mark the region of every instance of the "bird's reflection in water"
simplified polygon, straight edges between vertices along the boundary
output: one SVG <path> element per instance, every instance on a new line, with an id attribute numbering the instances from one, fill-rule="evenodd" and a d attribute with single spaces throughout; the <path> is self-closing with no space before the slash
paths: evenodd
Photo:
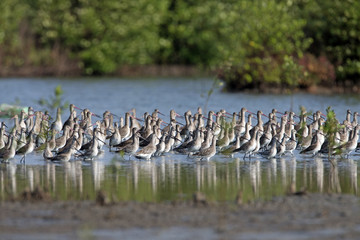
<path id="1" fill-rule="evenodd" d="M 133 161 L 131 163 L 132 175 L 134 190 L 136 194 L 138 187 L 139 174 L 139 170 L 138 161 Z"/>
<path id="2" fill-rule="evenodd" d="M 323 159 L 319 157 L 317 157 L 314 159 L 316 170 L 316 175 L 317 187 L 319 192 L 323 192 L 324 182 L 324 168 Z"/>
<path id="3" fill-rule="evenodd" d="M 259 160 L 255 160 L 250 162 L 249 170 L 250 180 L 253 191 L 254 196 L 257 197 L 259 196 L 259 187 L 261 187 L 261 181 L 260 166 L 260 162 Z"/>
<path id="4" fill-rule="evenodd" d="M 94 192 L 105 189 L 119 199 L 130 200 L 162 200 L 173 199 L 177 196 L 191 196 L 196 191 L 201 191 L 209 194 L 211 199 L 231 199 L 241 190 L 245 199 L 269 199 L 273 196 L 286 193 L 290 186 L 304 187 L 312 192 L 338 192 L 358 194 L 357 173 L 358 169 L 357 162 L 352 159 L 346 159 L 338 160 L 335 165 L 330 164 L 326 158 L 316 157 L 310 160 L 297 159 L 293 157 L 285 156 L 281 158 L 267 159 L 255 158 L 250 161 L 244 161 L 239 158 L 230 158 L 216 159 L 209 161 L 184 161 L 166 156 L 161 156 L 149 161 L 140 160 L 124 161 L 117 161 L 116 166 L 107 163 L 102 160 L 96 160 L 85 163 L 77 160 L 63 163 L 46 162 L 42 165 L 18 165 L 11 162 L 0 166 L 0 199 L 12 196 L 18 196 L 26 187 L 33 191 L 38 185 L 49 190 L 52 195 L 64 200 L 75 198 L 83 199 L 87 196 L 94 196 Z"/>
<path id="5" fill-rule="evenodd" d="M 281 174 L 282 184 L 283 187 L 287 187 L 288 186 L 287 179 L 287 175 L 286 162 L 285 158 L 280 158 L 279 162 L 280 161 Z"/>
<path id="6" fill-rule="evenodd" d="M 216 171 L 216 163 L 214 162 L 208 161 L 206 162 L 198 161 L 194 164 L 195 168 L 196 177 L 197 189 L 198 191 L 202 191 L 204 189 L 213 189 L 213 191 L 216 187 L 217 172 Z"/>
<path id="7" fill-rule="evenodd" d="M 328 192 L 340 193 L 342 192 L 341 189 L 339 177 L 338 164 L 339 163 L 335 160 L 330 164 L 329 175 L 329 187 Z"/>
<path id="8" fill-rule="evenodd" d="M 358 188 L 357 185 L 358 185 L 357 182 L 357 162 L 352 159 L 348 159 L 348 173 L 350 177 L 351 182 L 351 186 L 355 194 L 357 194 L 358 193 L 357 188 Z"/>
<path id="9" fill-rule="evenodd" d="M 297 163 L 295 158 L 293 156 L 293 159 L 292 157 L 290 161 L 289 159 L 289 163 L 291 171 L 291 185 L 296 186 L 296 175 Z"/>
<path id="10" fill-rule="evenodd" d="M 92 169 L 92 173 L 93 179 L 94 189 L 95 191 L 100 190 L 101 184 L 104 179 L 105 166 L 103 162 L 98 160 L 95 160 L 91 162 Z"/>
<path id="11" fill-rule="evenodd" d="M 272 173 L 273 179 L 273 181 L 274 179 L 273 184 L 276 184 L 277 176 L 277 160 L 274 158 L 270 160 L 271 171 Z"/>
<path id="12" fill-rule="evenodd" d="M 17 164 L 13 163 L 8 163 L 10 164 L 7 164 L 8 175 L 10 180 L 11 190 L 12 195 L 15 196 L 16 196 L 17 190 L 17 181 L 16 176 Z"/>

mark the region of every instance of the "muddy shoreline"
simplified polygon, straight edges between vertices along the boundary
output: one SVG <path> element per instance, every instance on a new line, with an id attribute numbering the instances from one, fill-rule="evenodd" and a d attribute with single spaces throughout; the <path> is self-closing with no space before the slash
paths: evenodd
<path id="1" fill-rule="evenodd" d="M 330 194 L 308 194 L 301 196 L 290 196 L 278 197 L 266 202 L 261 201 L 243 204 L 227 203 L 185 201 L 158 203 L 122 202 L 102 204 L 94 201 L 26 201 L 0 202 L 0 238 L 23 239 L 24 236 L 37 238 L 42 236 L 64 238 L 82 235 L 85 231 L 89 236 L 100 237 L 99 233 L 114 233 L 114 239 L 118 234 L 136 230 L 134 234 L 152 230 L 154 234 L 161 230 L 163 234 L 186 230 L 186 236 L 191 237 L 196 235 L 202 232 L 223 239 L 233 239 L 238 238 L 251 239 L 274 239 L 284 237 L 288 239 L 315 239 L 321 237 L 328 239 L 344 238 L 349 239 L 356 239 L 360 232 L 360 211 L 359 198 L 352 195 Z M 180 235 L 174 239 L 182 239 Z M 275 234 L 273 238 L 271 234 Z"/>

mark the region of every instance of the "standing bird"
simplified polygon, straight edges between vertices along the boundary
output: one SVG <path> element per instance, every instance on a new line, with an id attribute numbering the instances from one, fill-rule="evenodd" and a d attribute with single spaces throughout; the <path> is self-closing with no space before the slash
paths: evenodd
<path id="1" fill-rule="evenodd" d="M 131 127 L 133 128 L 137 128 L 135 129 L 140 130 L 142 126 L 141 125 L 138 121 L 137 117 L 136 116 L 136 109 L 134 108 L 129 111 L 132 113 L 131 118 L 133 118 L 132 125 Z"/>
<path id="2" fill-rule="evenodd" d="M 28 107 L 28 112 L 27 117 L 25 121 L 27 132 L 29 132 L 33 129 L 34 123 L 34 111 L 32 107 L 30 107 L 32 106 Z"/>
<path id="3" fill-rule="evenodd" d="M 5 145 L 5 126 L 6 125 L 2 124 L 0 130 L 0 150 L 5 147 L 6 143 Z"/>
<path id="4" fill-rule="evenodd" d="M 357 147 L 359 136 L 359 126 L 356 126 L 354 130 L 354 133 L 352 138 L 346 143 L 336 148 L 335 149 L 335 150 L 340 149 L 348 159 L 350 153 L 356 149 Z"/>
<path id="5" fill-rule="evenodd" d="M 286 150 L 286 142 L 287 136 L 288 135 L 284 134 L 281 143 L 280 141 L 277 147 L 277 155 L 280 156 L 284 155 Z"/>
<path id="6" fill-rule="evenodd" d="M 271 126 L 273 125 L 268 125 L 268 126 L 265 131 L 265 132 L 260 138 L 260 149 L 263 149 L 261 150 L 267 149 L 268 146 L 272 139 L 272 135 L 271 130 L 272 132 L 272 128 Z"/>
<path id="7" fill-rule="evenodd" d="M 111 147 L 117 145 L 121 143 L 121 137 L 117 122 L 115 122 L 114 127 L 114 133 L 110 136 L 109 145 L 109 150 L 111 153 Z"/>
<path id="8" fill-rule="evenodd" d="M 320 137 L 319 134 L 320 136 L 319 130 L 316 130 L 316 141 L 308 147 L 307 148 L 302 150 L 300 153 L 301 154 L 312 154 L 314 156 L 320 151 L 321 147 Z"/>
<path id="9" fill-rule="evenodd" d="M 165 134 L 163 134 L 161 138 L 159 143 L 157 144 L 156 148 L 156 152 L 154 154 L 155 156 L 159 156 L 163 154 L 165 150 L 165 140 L 167 135 Z"/>
<path id="10" fill-rule="evenodd" d="M 125 141 L 131 137 L 130 122 L 130 114 L 128 111 L 125 115 L 125 125 L 119 129 L 119 132 L 121 137 L 121 141 Z"/>
<path id="11" fill-rule="evenodd" d="M 54 129 L 59 132 L 62 130 L 63 126 L 62 120 L 61 117 L 61 108 L 58 108 L 57 111 L 56 118 L 55 120 L 51 125 L 50 129 Z"/>
<path id="12" fill-rule="evenodd" d="M 251 137 L 249 132 L 251 127 L 249 122 L 247 122 L 245 126 L 245 132 L 240 138 L 240 146 L 244 145 L 245 143 L 249 141 Z"/>
<path id="13" fill-rule="evenodd" d="M 150 143 L 146 146 L 142 148 L 142 149 L 135 153 L 135 157 L 137 158 L 149 160 L 156 151 L 156 147 L 155 143 L 156 141 L 156 137 L 155 133 L 152 133 L 151 138 L 151 139 Z"/>
<path id="14" fill-rule="evenodd" d="M 62 127 L 62 130 L 64 130 L 65 126 L 69 125 L 71 129 L 74 127 L 76 116 L 76 111 L 74 110 L 71 111 L 73 112 L 70 112 L 69 118 L 65 121 Z"/>
<path id="15" fill-rule="evenodd" d="M 133 132 L 132 137 L 132 141 L 118 148 L 115 152 L 119 152 L 123 151 L 128 154 L 129 154 L 129 161 L 131 157 L 131 156 L 137 152 L 139 148 L 139 141 L 140 133 L 137 132 L 137 128 L 133 128 L 132 130 Z"/>
<path id="16" fill-rule="evenodd" d="M 89 149 L 88 149 L 82 154 L 78 156 L 83 157 L 84 160 L 93 160 L 99 153 L 99 145 L 98 134 L 100 133 L 98 128 L 95 128 L 93 134 L 92 143 Z"/>
<path id="17" fill-rule="evenodd" d="M 175 145 L 176 131 L 174 127 L 170 127 L 170 129 L 167 135 L 166 136 L 165 143 L 165 147 L 163 152 L 166 153 L 170 151 Z"/>
<path id="18" fill-rule="evenodd" d="M 234 155 L 234 150 L 240 148 L 240 135 L 237 135 L 236 138 L 235 144 L 234 144 L 227 148 L 221 151 L 222 154 L 226 155 L 230 155 L 232 158 Z"/>
<path id="19" fill-rule="evenodd" d="M 70 127 L 68 126 L 66 126 L 64 130 L 63 135 L 59 137 L 56 140 L 55 138 L 56 147 L 55 145 L 54 151 L 58 151 L 60 149 L 64 147 L 69 136 L 70 131 Z"/>
<path id="20" fill-rule="evenodd" d="M 239 121 L 238 121 L 236 126 L 235 127 L 235 134 L 237 134 L 241 136 L 245 133 L 245 129 L 246 121 L 245 115 L 247 111 L 247 109 L 243 107 L 239 113 L 238 115 L 239 117 Z"/>
<path id="21" fill-rule="evenodd" d="M 217 141 L 217 145 L 219 149 L 220 150 L 221 150 L 226 147 L 230 144 L 229 131 L 231 127 L 227 127 L 227 125 L 224 130 L 224 134 L 223 138 L 222 138 Z"/>
<path id="22" fill-rule="evenodd" d="M 7 162 L 11 159 L 15 157 L 17 141 L 13 138 L 15 137 L 13 135 L 10 140 L 11 141 L 10 148 L 11 149 L 2 149 L 4 150 L 0 152 L 0 159 L 2 159 L 2 162 Z"/>
<path id="23" fill-rule="evenodd" d="M 297 147 L 296 130 L 294 129 L 293 128 L 291 132 L 291 136 L 287 143 L 285 144 L 286 148 L 286 152 L 288 152 L 293 156 L 294 156 L 293 152 L 296 148 Z"/>
<path id="24" fill-rule="evenodd" d="M 193 155 L 201 158 L 199 159 L 201 160 L 205 159 L 208 160 L 216 154 L 216 145 L 217 137 L 215 136 L 212 137 L 212 142 L 209 148 L 202 149 L 197 153 Z"/>
<path id="25" fill-rule="evenodd" d="M 48 140 L 45 144 L 46 144 L 45 149 L 43 153 L 43 158 L 46 160 L 50 160 L 53 156 L 53 154 L 50 149 L 50 144 Z"/>
<path id="26" fill-rule="evenodd" d="M 40 133 L 41 129 L 42 116 L 42 112 L 38 111 L 36 111 L 35 114 L 35 121 L 33 126 L 30 130 L 30 131 L 32 130 L 35 135 L 38 135 Z"/>
<path id="27" fill-rule="evenodd" d="M 34 152 L 33 151 L 35 147 L 34 139 L 33 135 L 34 136 L 32 132 L 30 132 L 30 135 L 29 142 L 27 143 L 22 147 L 16 151 L 16 154 L 23 155 L 23 156 L 20 161 L 25 163 L 26 157 L 26 155 L 32 152 Z"/>
<path id="28" fill-rule="evenodd" d="M 74 151 L 72 147 L 71 146 L 69 150 L 68 148 L 68 151 L 62 153 L 52 157 L 49 157 L 48 160 L 55 161 L 67 162 L 71 159 L 73 152 Z"/>
<path id="29" fill-rule="evenodd" d="M 255 131 L 254 129 L 253 134 L 250 140 L 251 141 L 249 141 L 245 143 L 239 148 L 234 150 L 234 152 L 243 152 L 244 154 L 244 155 L 243 159 L 247 158 L 246 157 L 247 154 L 250 160 L 251 158 L 251 153 L 256 149 L 257 145 L 258 132 L 258 128 L 259 127 L 255 126 Z"/>
<path id="30" fill-rule="evenodd" d="M 261 155 L 264 155 L 262 156 L 269 158 L 267 159 L 275 158 L 277 154 L 277 140 L 274 136 L 271 140 L 270 144 L 269 144 L 270 146 L 269 150 L 267 150 L 261 153 Z"/>

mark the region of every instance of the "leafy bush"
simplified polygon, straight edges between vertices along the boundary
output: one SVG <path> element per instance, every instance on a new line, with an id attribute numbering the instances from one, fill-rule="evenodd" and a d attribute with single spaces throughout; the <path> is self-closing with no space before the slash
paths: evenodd
<path id="1" fill-rule="evenodd" d="M 37 66 L 53 67 L 67 64 L 78 65 L 86 75 L 115 73 L 122 65 L 163 64 L 178 64 L 193 65 L 220 70 L 219 76 L 226 84 L 227 90 L 238 90 L 250 88 L 264 89 L 268 86 L 289 88 L 309 86 L 315 84 L 333 85 L 335 79 L 340 84 L 360 84 L 360 1 L 350 0 L 250 0 L 235 1 L 231 0 L 145 0 L 131 1 L 103 0 L 1 0 L 0 5 L 0 64 L 3 70 L 8 67 Z"/>
<path id="2" fill-rule="evenodd" d="M 180 0 L 171 0 L 168 6 L 167 13 L 160 27 L 161 46 L 159 54 L 157 58 L 158 63 L 176 64 L 199 65 L 207 67 L 217 65 L 223 58 L 223 54 L 222 49 L 227 46 L 228 39 L 231 38 L 232 33 L 230 31 L 233 24 L 234 13 L 233 9 L 234 5 L 233 1 L 201 0 L 196 1 Z"/>
<path id="3" fill-rule="evenodd" d="M 23 16 L 26 9 L 18 0 L 1 0 L 0 3 L 0 61 L 5 65 L 13 65 L 18 66 L 22 64 L 23 60 L 19 54 L 21 47 L 20 29 L 19 28 L 20 24 L 23 19 L 22 15 Z"/>
<path id="4" fill-rule="evenodd" d="M 301 74 L 300 68 L 296 60 L 303 55 L 303 51 L 308 47 L 311 42 L 309 38 L 306 38 L 302 30 L 305 24 L 303 20 L 294 18 L 286 5 L 275 1 L 270 0 L 268 1 L 245 1 L 240 4 L 238 10 L 239 11 L 237 23 L 235 30 L 238 41 L 233 43 L 234 45 L 230 46 L 231 51 L 229 53 L 227 63 L 220 74 L 219 77 L 226 82 L 228 90 L 236 90 L 248 88 L 257 88 L 261 90 L 271 84 L 272 86 L 281 85 L 291 87 L 297 86 L 300 78 L 297 74 Z M 296 72 L 296 76 L 289 76 L 289 72 Z"/>
<path id="5" fill-rule="evenodd" d="M 299 63 L 303 68 L 304 72 L 305 70 L 306 78 L 299 79 L 299 86 L 303 88 L 311 87 L 309 86 L 314 85 L 330 86 L 334 84 L 336 78 L 334 66 L 324 55 L 317 57 L 310 53 L 306 53 L 299 61 Z"/>
<path id="6" fill-rule="evenodd" d="M 149 1 L 145 0 L 133 1 L 116 1 L 112 0 L 102 1 L 78 0 L 80 1 L 65 0 L 61 1 L 51 0 L 34 0 L 30 10 L 36 15 L 32 15 L 32 25 L 43 47 L 52 47 L 59 43 L 64 49 L 70 49 L 71 54 L 80 60 L 82 67 L 86 74 L 98 74 L 114 72 L 121 64 L 142 64 L 151 63 L 153 56 L 160 46 L 158 32 L 158 27 L 162 19 L 162 16 L 166 6 L 166 1 Z"/>
<path id="7" fill-rule="evenodd" d="M 314 40 L 310 47 L 309 51 L 317 56 L 325 56 L 336 68 L 336 76 L 338 82 L 343 82 L 349 80 L 356 84 L 360 83 L 360 30 L 359 26 L 360 20 L 360 1 L 354 0 L 296 0 L 294 6 L 299 17 L 306 19 L 306 24 L 303 31 Z"/>

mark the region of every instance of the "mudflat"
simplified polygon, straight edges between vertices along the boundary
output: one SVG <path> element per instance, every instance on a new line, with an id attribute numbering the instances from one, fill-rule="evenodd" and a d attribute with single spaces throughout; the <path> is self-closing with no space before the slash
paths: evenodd
<path id="1" fill-rule="evenodd" d="M 359 198 L 353 195 L 335 194 L 317 194 L 296 195 L 277 197 L 269 201 L 261 201 L 246 203 L 236 202 L 208 202 L 204 199 L 199 198 L 192 201 L 178 201 L 158 203 L 130 202 L 111 202 L 99 200 L 95 201 L 57 201 L 47 200 L 37 201 L 27 200 L 5 201 L 0 203 L 0 239 L 66 239 L 70 238 L 85 239 L 130 239 L 187 239 L 191 238 L 202 239 L 317 239 L 321 238 L 330 239 L 357 239 L 360 234 L 360 211 Z"/>

